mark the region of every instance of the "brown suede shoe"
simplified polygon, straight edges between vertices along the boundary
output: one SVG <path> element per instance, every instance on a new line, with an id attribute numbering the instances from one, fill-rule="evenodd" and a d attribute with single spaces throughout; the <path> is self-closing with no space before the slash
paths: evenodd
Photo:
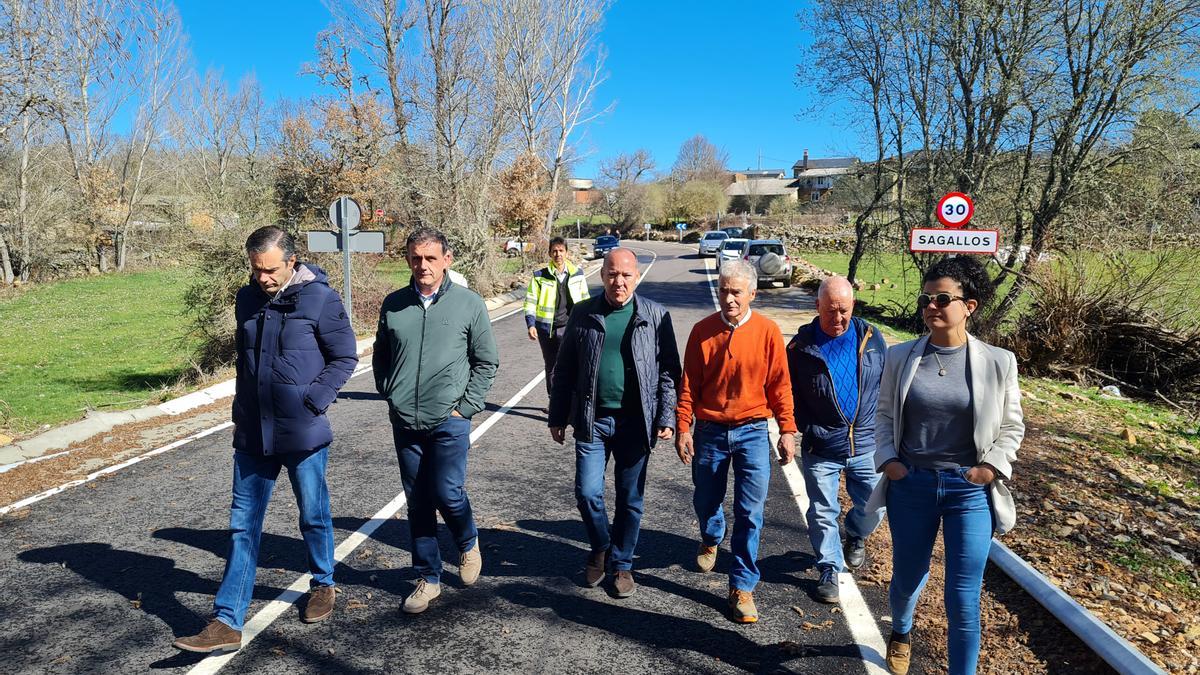
<path id="1" fill-rule="evenodd" d="M 321 621 L 329 617 L 333 612 L 337 590 L 332 586 L 319 586 L 310 589 L 304 609 L 300 619 L 305 623 L 313 623 Z"/>
<path id="2" fill-rule="evenodd" d="M 733 621 L 740 623 L 755 623 L 758 619 L 758 613 L 751 592 L 730 588 L 728 601 Z"/>
<path id="3" fill-rule="evenodd" d="M 894 675 L 906 675 L 910 667 L 911 645 L 907 643 L 902 643 L 895 641 L 889 641 L 887 650 L 886 663 L 890 673 Z"/>
<path id="4" fill-rule="evenodd" d="M 180 638 L 174 641 L 173 646 L 179 649 L 191 652 L 206 653 L 217 651 L 228 651 L 240 649 L 241 643 L 241 632 L 234 630 L 220 620 L 212 619 L 198 635 Z"/>
<path id="5" fill-rule="evenodd" d="M 717 546 L 706 546 L 701 544 L 698 549 L 696 556 L 696 562 L 698 570 L 703 573 L 711 572 L 714 568 L 716 563 L 718 548 Z"/>
<path id="6" fill-rule="evenodd" d="M 602 582 L 605 576 L 605 571 L 608 554 L 608 550 L 598 552 L 593 552 L 589 553 L 585 566 L 584 577 L 585 585 L 589 587 L 596 587 Z"/>
<path id="7" fill-rule="evenodd" d="M 625 569 L 615 572 L 613 582 L 616 598 L 626 598 L 632 596 L 636 590 L 636 586 L 631 571 Z"/>

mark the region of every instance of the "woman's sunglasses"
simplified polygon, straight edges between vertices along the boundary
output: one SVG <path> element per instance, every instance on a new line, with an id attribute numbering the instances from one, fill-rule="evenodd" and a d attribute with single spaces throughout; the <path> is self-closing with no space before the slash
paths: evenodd
<path id="1" fill-rule="evenodd" d="M 917 307 L 922 310 L 932 303 L 939 308 L 947 308 L 954 300 L 966 300 L 966 298 L 942 292 L 932 295 L 926 293 L 922 293 L 917 296 Z"/>

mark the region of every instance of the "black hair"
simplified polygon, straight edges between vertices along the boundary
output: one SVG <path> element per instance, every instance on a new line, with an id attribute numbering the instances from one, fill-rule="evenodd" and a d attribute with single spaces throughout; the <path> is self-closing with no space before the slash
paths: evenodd
<path id="1" fill-rule="evenodd" d="M 935 263 L 927 269 L 923 277 L 923 284 L 943 278 L 952 279 L 960 285 L 964 299 L 977 301 L 977 312 L 992 300 L 994 289 L 985 267 L 976 257 L 964 255 L 953 257 L 945 257 Z"/>
<path id="2" fill-rule="evenodd" d="M 567 249 L 567 244 L 564 238 L 559 236 L 555 236 L 549 240 L 548 245 L 548 251 L 553 249 L 556 246 L 560 245 Z"/>
<path id="3" fill-rule="evenodd" d="M 406 255 L 411 253 L 413 246 L 434 242 L 440 243 L 444 255 L 450 252 L 451 248 L 445 235 L 440 231 L 436 229 L 428 227 L 420 227 L 410 233 L 406 240 L 405 249 Z"/>
<path id="4" fill-rule="evenodd" d="M 295 256 L 296 247 L 294 238 L 284 230 L 275 226 L 265 226 L 257 229 L 248 236 L 245 246 L 247 254 L 262 254 L 274 247 L 278 247 L 283 254 L 284 260 L 288 260 Z"/>

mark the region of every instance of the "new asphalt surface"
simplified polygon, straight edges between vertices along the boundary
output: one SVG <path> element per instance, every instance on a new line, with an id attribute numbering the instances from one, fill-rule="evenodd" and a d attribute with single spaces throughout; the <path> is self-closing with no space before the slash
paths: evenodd
<path id="1" fill-rule="evenodd" d="M 404 508 L 344 557 L 335 573 L 341 591 L 335 616 L 321 624 L 302 625 L 297 606 L 288 607 L 222 667 L 236 673 L 395 672 L 736 672 L 859 673 L 867 670 L 841 612 L 810 599 L 815 577 L 804 522 L 781 472 L 774 470 L 759 556 L 764 578 L 755 595 L 761 618 L 757 624 L 739 626 L 725 617 L 729 545 L 723 544 L 715 573 L 693 571 L 698 529 L 692 509 L 690 475 L 668 443 L 660 443 L 650 459 L 643 527 L 635 561 L 636 595 L 622 601 L 580 584 L 587 542 L 573 498 L 573 445 L 558 446 L 549 437 L 544 416 L 545 388 L 539 381 L 476 441 L 470 451 L 468 491 L 480 531 L 484 576 L 470 589 L 459 584 L 452 543 L 442 536 L 447 565 L 442 595 L 424 615 L 404 616 L 398 606 L 414 586 Z M 97 481 L 35 504 L 24 517 L 0 519 L 0 671 L 7 673 L 185 672 L 213 661 L 171 648 L 173 638 L 198 632 L 206 623 L 223 568 L 231 477 L 230 431 L 226 429 Z M 328 473 L 337 543 L 341 544 L 402 491 L 385 405 L 375 394 L 369 371 L 352 378 L 329 413 L 335 432 Z M 669 307 L 682 353 L 691 325 L 714 310 L 704 261 L 687 245 L 630 242 L 648 272 L 637 291 Z M 295 504 L 285 472 L 281 475 L 265 523 L 257 585 L 248 620 L 306 573 L 305 552 L 297 529 Z M 472 420 L 476 430 L 542 372 L 540 353 L 518 313 L 493 322 L 502 362 L 485 411 Z M 888 614 L 883 588 L 862 588 L 874 618 Z M 786 297 L 799 289 L 774 289 L 761 292 Z M 804 631 L 805 620 L 821 628 Z"/>

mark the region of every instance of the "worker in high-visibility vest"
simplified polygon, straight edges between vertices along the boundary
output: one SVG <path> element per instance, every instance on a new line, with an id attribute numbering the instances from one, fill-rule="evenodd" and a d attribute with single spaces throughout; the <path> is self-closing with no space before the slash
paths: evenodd
<path id="1" fill-rule="evenodd" d="M 545 384 L 549 394 L 559 347 L 571 311 L 575 304 L 590 297 L 584 272 L 568 259 L 567 244 L 562 237 L 554 237 L 548 242 L 550 264 L 534 273 L 527 289 L 524 311 L 529 339 L 538 341 L 541 348 L 546 371 Z"/>

